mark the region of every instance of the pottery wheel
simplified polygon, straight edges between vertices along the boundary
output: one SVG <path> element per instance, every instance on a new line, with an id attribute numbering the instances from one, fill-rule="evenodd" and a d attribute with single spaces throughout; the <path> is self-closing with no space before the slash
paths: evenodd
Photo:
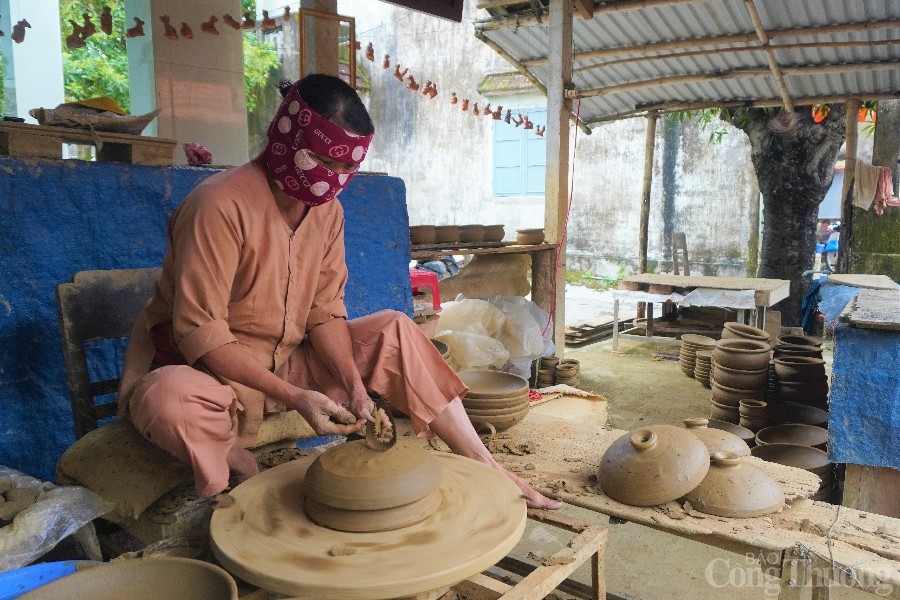
<path id="1" fill-rule="evenodd" d="M 520 539 L 526 525 L 526 506 L 517 487 L 501 473 L 476 461 L 449 454 L 434 454 L 444 474 L 439 490 L 444 497 L 440 507 L 425 520 L 404 528 L 376 533 L 352 533 L 336 531 L 316 524 L 305 514 L 303 484 L 306 472 L 315 457 L 305 457 L 262 472 L 232 490 L 233 505 L 216 509 L 210 523 L 211 547 L 220 564 L 237 577 L 268 591 L 286 595 L 320 599 L 375 600 L 410 596 L 453 585 L 488 568 L 507 555 Z"/>

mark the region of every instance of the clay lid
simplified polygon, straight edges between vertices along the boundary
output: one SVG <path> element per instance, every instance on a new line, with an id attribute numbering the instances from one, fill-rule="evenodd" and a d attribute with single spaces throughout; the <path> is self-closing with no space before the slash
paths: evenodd
<path id="1" fill-rule="evenodd" d="M 304 482 L 304 491 L 309 498 L 325 506 L 338 509 L 367 511 L 393 508 L 421 500 L 437 489 L 443 479 L 440 467 L 429 453 L 413 442 L 401 439 L 387 451 L 376 451 L 367 446 L 365 440 L 356 440 L 332 447 L 316 458 L 307 471 Z"/>
<path id="2" fill-rule="evenodd" d="M 742 458 L 726 452 L 716 452 L 712 458 L 712 463 L 707 474 L 700 484 L 684 495 L 684 500 L 689 501 L 694 509 L 711 515 L 742 518 L 757 517 L 776 512 L 782 508 L 785 500 L 783 492 L 777 481 L 761 468 L 745 462 Z"/>
<path id="3" fill-rule="evenodd" d="M 528 381 L 521 377 L 512 374 L 487 370 L 473 370 L 459 373 L 460 378 L 469 389 L 467 397 L 479 399 L 492 398 L 502 398 L 516 396 L 528 391 Z"/>
<path id="4" fill-rule="evenodd" d="M 607 449 L 602 458 L 599 473 L 599 483 L 606 496 L 623 503 L 638 506 L 648 506 L 660 504 L 677 499 L 692 489 L 702 480 L 709 468 L 709 451 L 697 436 L 685 429 L 667 425 L 654 425 L 631 431 L 619 438 Z"/>
<path id="5" fill-rule="evenodd" d="M 690 418 L 684 420 L 685 427 L 702 441 L 711 455 L 719 451 L 727 451 L 739 456 L 745 456 L 751 453 L 748 444 L 742 439 L 736 435 L 725 430 L 709 428 L 708 425 L 709 420 L 705 418 Z"/>

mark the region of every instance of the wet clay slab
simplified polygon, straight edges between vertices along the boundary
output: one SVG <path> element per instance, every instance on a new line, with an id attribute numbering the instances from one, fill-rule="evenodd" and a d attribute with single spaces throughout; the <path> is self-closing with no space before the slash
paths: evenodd
<path id="1" fill-rule="evenodd" d="M 453 585 L 495 564 L 515 546 L 525 529 L 526 506 L 517 487 L 498 471 L 475 461 L 450 454 L 434 455 L 444 475 L 439 490 L 444 497 L 440 509 L 424 520 L 410 527 L 377 533 L 346 533 L 319 526 L 308 518 L 304 510 L 304 477 L 315 456 L 307 457 L 267 470 L 238 486 L 230 494 L 235 503 L 215 510 L 210 523 L 211 545 L 216 558 L 228 571 L 262 589 L 286 595 L 320 599 L 371 600 L 410 596 Z"/>

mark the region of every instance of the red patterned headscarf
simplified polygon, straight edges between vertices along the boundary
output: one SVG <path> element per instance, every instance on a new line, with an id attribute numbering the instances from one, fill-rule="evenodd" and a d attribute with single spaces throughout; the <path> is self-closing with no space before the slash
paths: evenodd
<path id="1" fill-rule="evenodd" d="M 275 179 L 276 183 L 286 194 L 307 205 L 316 206 L 332 200 L 348 183 L 355 173 L 337 173 L 319 164 L 308 155 L 311 153 L 341 162 L 359 166 L 366 154 L 373 135 L 361 136 L 348 131 L 328 120 L 308 106 L 294 86 L 285 97 L 268 130 L 266 147 L 262 154 L 262 162 L 269 175 Z"/>

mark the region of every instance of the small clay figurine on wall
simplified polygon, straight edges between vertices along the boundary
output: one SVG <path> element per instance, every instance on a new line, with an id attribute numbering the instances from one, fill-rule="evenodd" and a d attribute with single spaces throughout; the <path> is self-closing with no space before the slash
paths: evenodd
<path id="1" fill-rule="evenodd" d="M 135 24 L 134 26 L 126 30 L 126 37 L 131 38 L 140 37 L 145 35 L 143 27 L 146 22 L 137 17 L 132 17 Z"/>
<path id="2" fill-rule="evenodd" d="M 212 15 L 208 21 L 201 23 L 201 31 L 205 33 L 215 35 L 219 35 L 219 31 L 217 29 L 215 24 L 218 20 L 218 16 Z"/>
<path id="3" fill-rule="evenodd" d="M 160 20 L 164 26 L 164 37 L 174 41 L 178 39 L 178 34 L 175 28 L 171 24 L 169 15 L 160 15 Z"/>
<path id="4" fill-rule="evenodd" d="M 100 18 L 100 27 L 101 31 L 107 35 L 112 35 L 113 26 L 111 10 L 109 6 L 104 6 Z"/>
<path id="5" fill-rule="evenodd" d="M 17 43 L 22 43 L 25 38 L 25 29 L 31 27 L 27 20 L 23 19 L 13 26 L 13 30 L 11 36 L 10 36 L 13 41 Z"/>

